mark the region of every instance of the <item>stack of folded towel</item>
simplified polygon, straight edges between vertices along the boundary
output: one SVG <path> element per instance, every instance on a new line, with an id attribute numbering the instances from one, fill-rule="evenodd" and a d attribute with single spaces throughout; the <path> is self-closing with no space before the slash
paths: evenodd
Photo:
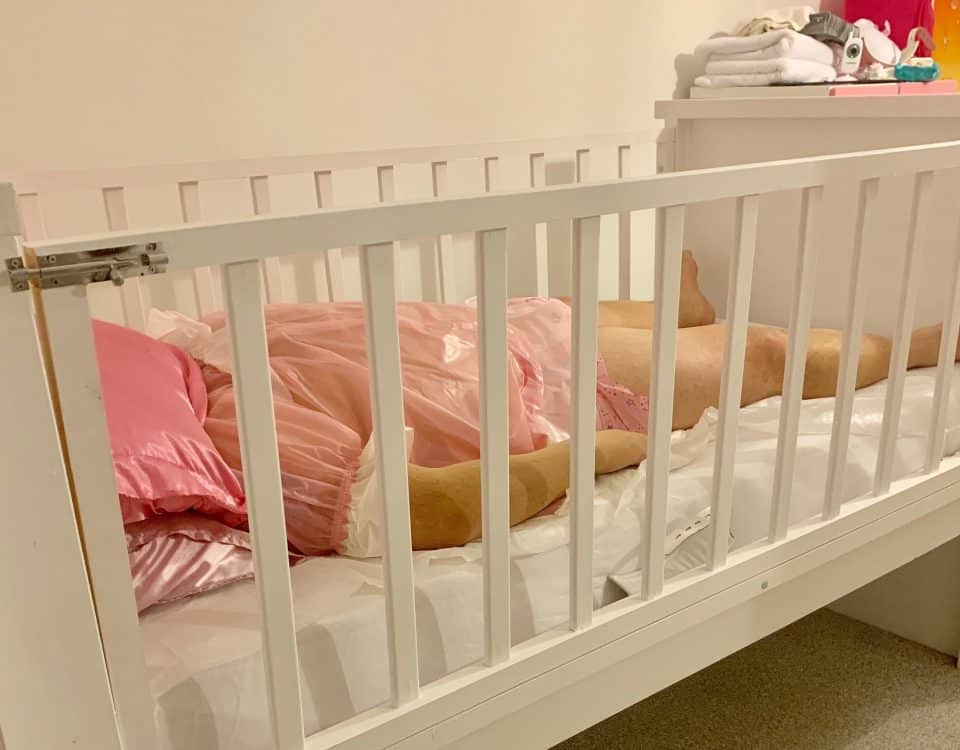
<path id="1" fill-rule="evenodd" d="M 837 74 L 834 65 L 834 51 L 828 45 L 790 29 L 781 29 L 753 36 L 724 36 L 711 39 L 698 46 L 696 53 L 700 59 L 706 59 L 706 73 L 696 79 L 695 85 L 703 87 L 762 86 L 778 84 L 821 83 L 836 81 Z"/>

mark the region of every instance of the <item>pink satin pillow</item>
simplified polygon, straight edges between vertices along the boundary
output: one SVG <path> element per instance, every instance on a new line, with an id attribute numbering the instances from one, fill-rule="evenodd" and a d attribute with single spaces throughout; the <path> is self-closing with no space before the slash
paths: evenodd
<path id="1" fill-rule="evenodd" d="M 135 596 L 139 613 L 156 604 L 168 603 L 253 577 L 254 567 L 251 542 L 247 532 L 228 527 L 215 520 L 192 513 L 174 513 L 127 525 L 125 529 Z"/>
<path id="2" fill-rule="evenodd" d="M 153 339 L 134 330 L 95 320 L 93 327 L 117 485 L 125 525 L 161 514 L 192 510 L 215 517 L 233 527 L 245 522 L 246 511 L 242 487 L 237 477 L 221 457 L 203 428 L 207 407 L 207 393 L 200 369 L 190 356 L 176 347 Z"/>

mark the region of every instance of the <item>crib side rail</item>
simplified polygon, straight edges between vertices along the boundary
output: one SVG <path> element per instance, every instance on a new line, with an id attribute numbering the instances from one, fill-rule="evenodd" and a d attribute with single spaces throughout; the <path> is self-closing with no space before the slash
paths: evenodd
<path id="1" fill-rule="evenodd" d="M 531 186 L 585 181 L 589 174 L 621 178 L 629 173 L 638 145 L 654 143 L 655 132 L 633 132 L 538 140 L 156 166 L 14 175 L 8 178 L 15 184 L 29 241 L 175 223 L 194 224 L 208 219 L 239 218 L 408 199 L 503 191 L 508 186 Z M 301 302 L 353 300 L 361 298 L 358 245 L 321 248 L 310 242 L 291 255 L 263 257 L 264 293 L 269 302 Z M 120 289 L 100 288 L 89 299 L 98 317 L 143 330 L 151 307 L 170 308 L 197 317 L 223 306 L 217 267 L 196 265 L 189 269 L 144 283 L 134 280 Z M 470 263 L 458 263 L 473 234 L 422 236 L 398 246 L 401 259 L 398 291 L 403 298 L 459 303 L 473 296 L 475 283 Z M 571 295 L 569 273 L 557 271 L 569 263 L 570 242 L 562 222 L 511 227 L 511 246 L 536 248 L 536 252 L 509 254 L 511 296 L 546 294 L 549 276 L 553 295 Z M 630 213 L 622 214 L 620 236 L 613 239 L 620 266 L 629 270 L 635 254 L 647 252 L 642 240 L 633 243 L 629 235 Z M 599 168 L 590 169 L 591 155 L 597 155 Z"/>
<path id="2" fill-rule="evenodd" d="M 4 429 L 0 431 L 0 507 L 4 522 L 0 526 L 0 636 L 5 644 L 0 667 L 0 747 L 72 747 L 78 750 L 121 750 L 121 737 L 115 720 L 114 706 L 76 520 L 54 407 L 55 394 L 48 385 L 44 353 L 35 334 L 37 311 L 31 294 L 11 294 L 5 277 L 0 279 L 0 318 L 4 323 L 4 356 L 0 364 Z M 20 224 L 12 185 L 0 183 L 0 254 L 19 258 Z"/>
<path id="3" fill-rule="evenodd" d="M 331 248 L 360 246 L 374 432 L 386 530 L 386 602 L 393 705 L 310 738 L 308 748 L 387 746 L 527 680 L 684 607 L 725 581 L 779 564 L 799 540 L 789 535 L 790 479 L 797 446 L 798 407 L 803 391 L 803 363 L 812 302 L 813 266 L 821 240 L 817 233 L 816 210 L 823 185 L 857 178 L 868 195 L 873 180 L 896 174 L 917 174 L 914 213 L 922 212 L 929 174 L 960 165 L 960 142 L 519 192 L 315 212 L 31 244 L 33 253 L 51 254 L 150 242 L 160 244 L 172 268 L 221 267 L 238 380 L 254 384 L 238 393 L 244 471 L 256 555 L 270 713 L 276 745 L 284 750 L 304 747 L 289 574 L 284 554 L 283 514 L 275 435 L 249 429 L 273 420 L 263 402 L 269 392 L 260 287 L 264 259 L 308 243 Z M 664 588 L 663 557 L 677 338 L 677 308 L 686 205 L 703 201 L 737 197 L 740 234 L 731 292 L 734 326 L 724 376 L 720 480 L 715 488 L 714 514 L 728 525 L 732 500 L 729 478 L 738 384 L 743 374 L 742 352 L 758 196 L 787 189 L 804 191 L 786 379 L 778 445 L 777 470 L 769 545 L 743 559 L 740 574 L 717 547 L 726 537 L 716 533 L 710 574 L 696 587 Z M 477 232 L 482 393 L 485 398 L 481 439 L 484 514 L 486 667 L 423 689 L 418 682 L 416 619 L 396 307 L 394 240 Z M 573 233 L 573 318 L 571 494 L 570 634 L 511 649 L 509 639 L 510 586 L 504 500 L 504 336 L 506 227 L 570 220 Z M 598 216 L 649 209 L 659 210 L 647 493 L 643 595 L 613 613 L 598 617 L 592 611 L 592 491 L 595 390 Z M 53 316 L 50 339 L 62 359 L 55 363 L 59 383 L 94 374 L 89 383 L 71 385 L 64 417 L 68 445 L 82 436 L 99 405 L 89 319 L 80 288 L 43 291 L 42 296 L 62 312 Z M 111 643 L 125 644 L 123 659 L 129 658 L 138 637 L 128 585 L 117 586 L 105 571 L 122 564 L 120 550 L 104 537 L 86 546 L 113 681 L 142 696 L 142 662 L 121 662 Z M 104 430 L 80 451 L 90 456 L 88 477 L 78 488 L 83 525 L 119 534 L 117 505 L 105 502 L 113 482 Z M 893 369 L 888 418 L 893 429 L 904 380 Z M 908 271 L 922 243 L 914 232 L 904 253 Z M 905 310 L 915 294 L 909 272 L 904 277 Z M 902 324 L 895 345 L 903 352 L 909 326 Z M 136 704 L 120 717 L 139 727 Z M 840 452 L 845 437 L 841 428 L 830 452 Z M 938 387 L 937 415 L 950 388 Z M 859 208 L 861 223 L 870 204 L 866 199 Z M 879 496 L 889 496 L 889 484 L 878 487 Z M 380 198 L 391 197 L 384 181 Z M 251 333 L 247 347 L 237 343 Z"/>

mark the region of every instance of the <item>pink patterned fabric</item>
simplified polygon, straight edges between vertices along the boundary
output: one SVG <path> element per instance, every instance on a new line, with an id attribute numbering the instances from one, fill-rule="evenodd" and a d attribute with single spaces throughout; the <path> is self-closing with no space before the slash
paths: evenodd
<path id="1" fill-rule="evenodd" d="M 272 376 L 288 534 L 291 544 L 303 554 L 322 554 L 335 551 L 345 539 L 350 497 L 361 451 L 371 435 L 369 393 L 363 306 L 358 303 L 271 305 L 266 308 L 266 327 Z M 480 399 L 476 310 L 472 307 L 423 303 L 401 303 L 398 307 L 405 421 L 415 431 L 410 461 L 423 466 L 442 466 L 479 458 Z M 570 407 L 570 309 L 560 301 L 532 298 L 509 301 L 509 353 L 508 393 L 510 453 L 525 453 L 568 436 Z M 226 462 L 238 472 L 241 465 L 231 376 L 207 365 L 203 371 L 209 395 L 209 408 L 205 428 Z M 646 423 L 646 400 L 610 382 L 602 362 L 598 362 L 598 427 L 643 430 Z M 206 319 L 214 330 L 222 329 L 225 317 L 219 313 Z"/>
<path id="2" fill-rule="evenodd" d="M 193 509 L 233 525 L 242 524 L 246 513 L 243 492 L 237 477 L 221 457 L 202 427 L 207 407 L 207 393 L 201 373 L 193 359 L 177 348 L 157 341 L 133 330 L 100 321 L 93 321 L 93 328 L 116 479 L 124 522 L 131 523 L 161 514 Z"/>

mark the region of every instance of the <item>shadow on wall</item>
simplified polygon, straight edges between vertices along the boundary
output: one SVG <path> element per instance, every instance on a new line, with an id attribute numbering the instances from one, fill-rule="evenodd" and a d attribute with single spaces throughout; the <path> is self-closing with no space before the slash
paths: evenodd
<path id="1" fill-rule="evenodd" d="M 676 83 L 673 95 L 673 99 L 689 99 L 690 89 L 695 78 L 703 72 L 704 68 L 704 63 L 700 56 L 693 54 L 679 54 L 674 61 L 674 66 L 676 77 Z"/>

